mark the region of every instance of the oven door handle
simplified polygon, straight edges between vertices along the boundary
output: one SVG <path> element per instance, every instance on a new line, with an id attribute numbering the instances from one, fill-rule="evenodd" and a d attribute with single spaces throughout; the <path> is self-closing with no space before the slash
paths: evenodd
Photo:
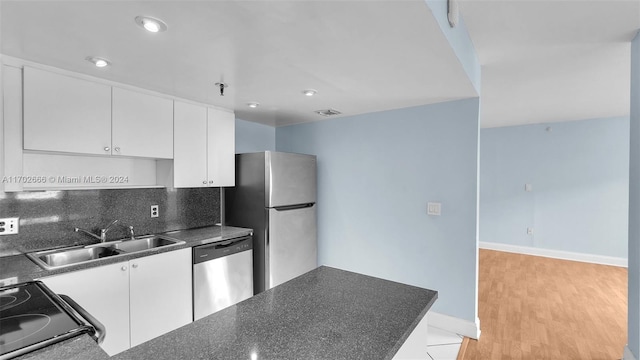
<path id="1" fill-rule="evenodd" d="M 95 335 L 96 341 L 99 345 L 103 342 L 106 335 L 106 330 L 103 324 L 99 321 L 71 298 L 69 296 L 61 294 L 57 295 L 63 300 L 75 311 L 95 328 Z"/>

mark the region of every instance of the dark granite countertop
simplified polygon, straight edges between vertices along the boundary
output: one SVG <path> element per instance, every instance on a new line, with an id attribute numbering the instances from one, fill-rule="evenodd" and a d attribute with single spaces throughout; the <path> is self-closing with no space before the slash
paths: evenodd
<path id="1" fill-rule="evenodd" d="M 101 360 L 106 360 L 110 358 L 97 344 L 90 336 L 85 334 L 81 336 L 75 337 L 42 349 L 34 351 L 18 357 L 14 360 Z"/>
<path id="2" fill-rule="evenodd" d="M 163 234 L 175 239 L 185 241 L 187 246 L 195 246 L 234 238 L 248 235 L 253 233 L 251 229 L 241 228 L 226 226 L 215 226 L 211 227 L 205 227 L 193 229 L 170 231 Z"/>
<path id="3" fill-rule="evenodd" d="M 259 360 L 316 359 L 346 360 L 363 359 L 391 359 L 437 299 L 436 291 L 411 286 L 323 266 L 242 302 L 114 356 L 113 360 L 167 359 L 252 359 L 252 353 Z"/>
<path id="4" fill-rule="evenodd" d="M 99 260 L 53 270 L 47 270 L 43 269 L 33 262 L 24 254 L 0 257 L 0 278 L 7 278 L 16 277 L 19 283 L 33 280 L 52 275 L 95 267 L 124 261 L 188 247 L 196 246 L 202 244 L 226 240 L 232 238 L 244 236 L 252 233 L 251 229 L 223 226 L 211 226 L 201 228 L 172 231 L 163 234 L 176 239 L 186 241 L 183 245 L 156 248 L 151 250 L 101 259 Z"/>

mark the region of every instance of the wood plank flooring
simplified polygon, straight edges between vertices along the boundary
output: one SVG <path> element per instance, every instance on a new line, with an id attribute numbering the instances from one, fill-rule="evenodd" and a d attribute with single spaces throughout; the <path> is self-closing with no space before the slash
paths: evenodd
<path id="1" fill-rule="evenodd" d="M 480 249 L 479 258 L 479 316 L 482 333 L 479 341 L 469 340 L 463 360 L 514 359 L 552 359 L 607 360 L 622 359 L 624 346 L 627 340 L 627 269 L 623 268 Z"/>

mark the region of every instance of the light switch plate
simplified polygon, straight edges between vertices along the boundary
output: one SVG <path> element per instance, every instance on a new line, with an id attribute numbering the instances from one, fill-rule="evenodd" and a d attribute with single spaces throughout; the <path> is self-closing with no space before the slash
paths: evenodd
<path id="1" fill-rule="evenodd" d="M 429 215 L 440 216 L 441 214 L 441 203 L 435 202 L 428 202 L 427 214 Z"/>
<path id="2" fill-rule="evenodd" d="M 19 228 L 19 218 L 15 217 L 17 218 L 6 218 L 0 219 L 0 235 L 3 235 L 18 234 Z"/>

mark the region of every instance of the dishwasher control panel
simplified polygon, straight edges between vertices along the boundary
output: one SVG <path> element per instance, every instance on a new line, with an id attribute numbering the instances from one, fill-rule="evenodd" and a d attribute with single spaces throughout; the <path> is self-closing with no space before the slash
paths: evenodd
<path id="1" fill-rule="evenodd" d="M 193 258 L 194 264 L 215 259 L 244 251 L 251 250 L 253 246 L 251 236 L 244 237 L 231 239 L 209 244 L 193 247 Z"/>

